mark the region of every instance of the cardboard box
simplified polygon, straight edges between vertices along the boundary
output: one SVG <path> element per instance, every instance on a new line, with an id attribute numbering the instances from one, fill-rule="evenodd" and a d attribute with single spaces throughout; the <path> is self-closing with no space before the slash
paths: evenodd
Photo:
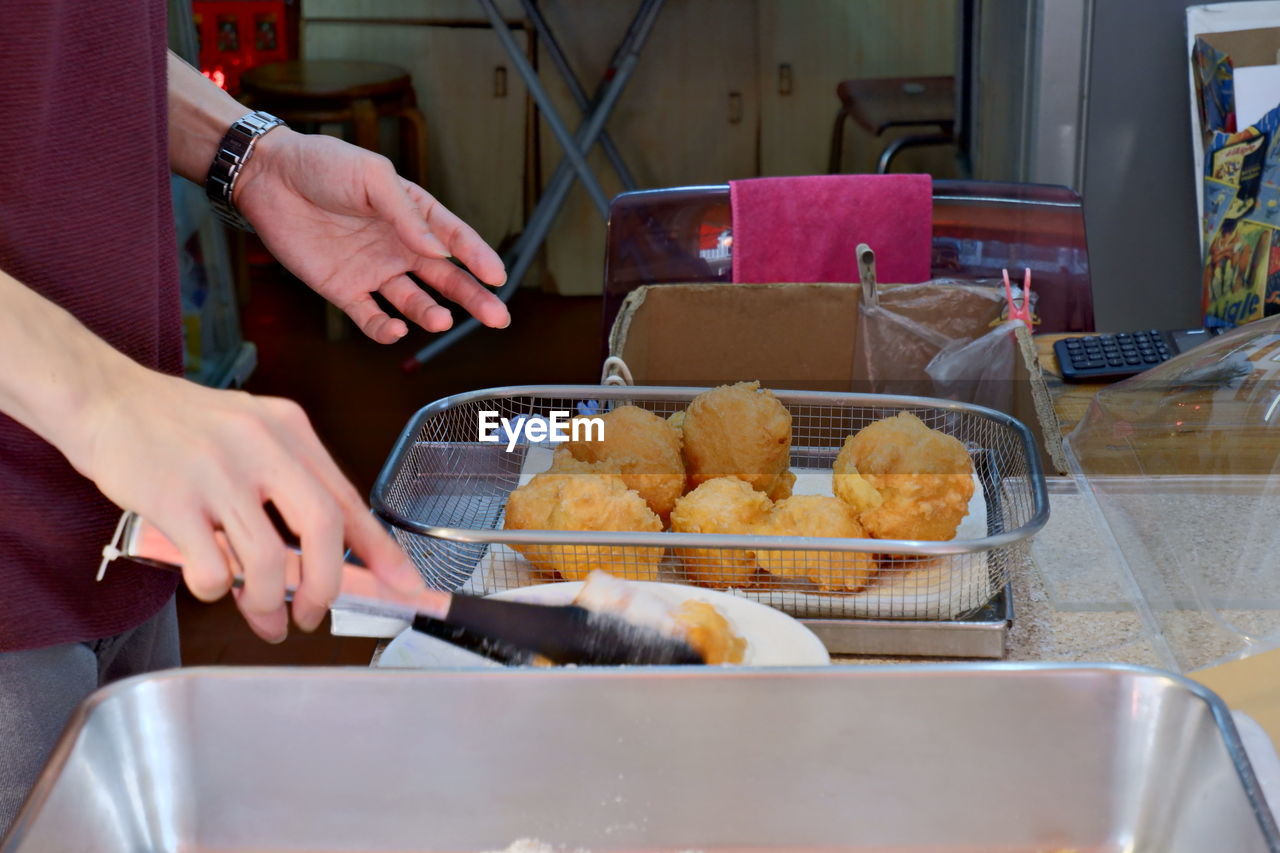
<path id="1" fill-rule="evenodd" d="M 732 285 L 719 283 L 654 285 L 639 288 L 627 297 L 610 332 L 610 355 L 623 359 L 637 385 L 711 386 L 745 380 L 759 380 L 766 388 L 914 394 L 920 396 L 938 396 L 924 368 L 939 346 L 911 335 L 911 344 L 895 352 L 894 375 L 870 377 L 864 336 L 885 336 L 883 327 L 868 328 L 859 309 L 863 298 L 859 285 L 835 284 Z M 944 339 L 977 338 L 1000 316 L 989 294 L 977 294 L 977 289 L 947 285 L 923 294 L 919 286 L 899 288 L 880 285 L 879 304 Z M 1005 411 L 1025 423 L 1034 434 L 1046 473 L 1066 473 L 1060 431 L 1048 389 L 1041 374 L 1030 333 L 1019 328 Z"/>

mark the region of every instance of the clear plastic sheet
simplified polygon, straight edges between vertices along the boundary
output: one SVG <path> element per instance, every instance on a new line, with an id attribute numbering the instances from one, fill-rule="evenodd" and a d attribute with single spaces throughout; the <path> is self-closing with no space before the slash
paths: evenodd
<path id="1" fill-rule="evenodd" d="M 925 372 L 934 381 L 936 397 L 962 400 L 1008 412 L 1013 404 L 1013 390 L 1008 378 L 1014 375 L 1014 360 L 1019 356 L 1015 329 L 1026 328 L 1026 324 L 1019 319 L 1002 323 L 979 337 L 968 341 L 953 341 L 942 348 L 925 367 Z"/>
<path id="2" fill-rule="evenodd" d="M 1190 671 L 1280 646 L 1280 445 L 1280 320 L 1279 316 L 1256 322 L 1218 337 L 1143 374 L 1101 390 L 1084 419 L 1067 439 L 1067 458 L 1078 489 L 1082 522 L 1081 539 L 1093 535 L 1099 552 L 1115 556 L 1113 562 L 1056 558 L 1039 562 L 1055 604 L 1086 609 L 1111 604 L 1132 607 L 1147 624 L 1163 664 L 1180 671 Z"/>

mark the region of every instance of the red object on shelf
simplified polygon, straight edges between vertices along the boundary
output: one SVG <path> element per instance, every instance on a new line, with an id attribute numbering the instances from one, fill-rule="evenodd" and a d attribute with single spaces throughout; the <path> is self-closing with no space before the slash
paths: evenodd
<path id="1" fill-rule="evenodd" d="M 200 68 L 205 75 L 232 94 L 239 94 L 239 76 L 247 69 L 269 62 L 288 60 L 290 56 L 289 31 L 287 24 L 285 0 L 195 0 L 193 7 L 200 51 L 199 56 Z"/>

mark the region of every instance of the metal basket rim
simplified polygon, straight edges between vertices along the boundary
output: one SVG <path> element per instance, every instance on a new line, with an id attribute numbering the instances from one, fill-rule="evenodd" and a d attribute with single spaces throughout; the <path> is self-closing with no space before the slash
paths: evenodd
<path id="1" fill-rule="evenodd" d="M 1018 543 L 1037 533 L 1048 521 L 1049 509 L 1046 482 L 1033 436 L 1026 425 L 1011 415 L 975 404 L 920 396 L 843 392 L 770 389 L 781 402 L 841 404 L 851 406 L 942 409 L 977 415 L 1010 427 L 1019 438 L 1028 464 L 1027 476 L 1032 490 L 1034 513 L 1028 521 L 1013 530 L 977 539 L 930 542 L 912 540 L 770 537 L 748 534 L 743 535 L 616 531 L 513 531 L 435 526 L 409 519 L 391 507 L 386 498 L 426 418 L 466 404 L 491 399 L 547 396 L 604 399 L 663 399 L 686 402 L 709 388 L 682 386 L 526 385 L 481 389 L 443 397 L 417 410 L 401 432 L 371 491 L 370 506 L 381 519 L 404 531 L 447 541 L 477 544 L 539 544 L 573 546 L 677 547 L 747 550 L 811 550 L 920 556 L 943 556 L 984 552 Z"/>

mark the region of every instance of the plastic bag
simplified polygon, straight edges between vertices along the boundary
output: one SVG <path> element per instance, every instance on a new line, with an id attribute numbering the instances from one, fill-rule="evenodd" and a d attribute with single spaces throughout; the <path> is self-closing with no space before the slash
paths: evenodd
<path id="1" fill-rule="evenodd" d="M 1012 376 L 1017 347 L 1010 327 L 997 335 L 1006 301 L 1000 281 L 936 279 L 929 282 L 880 288 L 874 304 L 863 301 L 859 332 L 861 368 L 859 374 L 867 378 L 870 392 L 942 397 L 987 405 L 1007 412 L 1013 400 Z M 986 339 L 985 343 L 973 350 L 968 347 Z M 997 356 L 995 364 L 982 360 Z"/>
<path id="2" fill-rule="evenodd" d="M 967 342 L 955 341 L 942 348 L 925 367 L 925 372 L 933 382 L 935 396 L 978 404 L 1002 411 L 1009 411 L 1013 401 L 1012 379 L 1018 351 L 1015 329 L 1027 327 L 1021 319 L 1002 323 L 976 339 Z"/>

